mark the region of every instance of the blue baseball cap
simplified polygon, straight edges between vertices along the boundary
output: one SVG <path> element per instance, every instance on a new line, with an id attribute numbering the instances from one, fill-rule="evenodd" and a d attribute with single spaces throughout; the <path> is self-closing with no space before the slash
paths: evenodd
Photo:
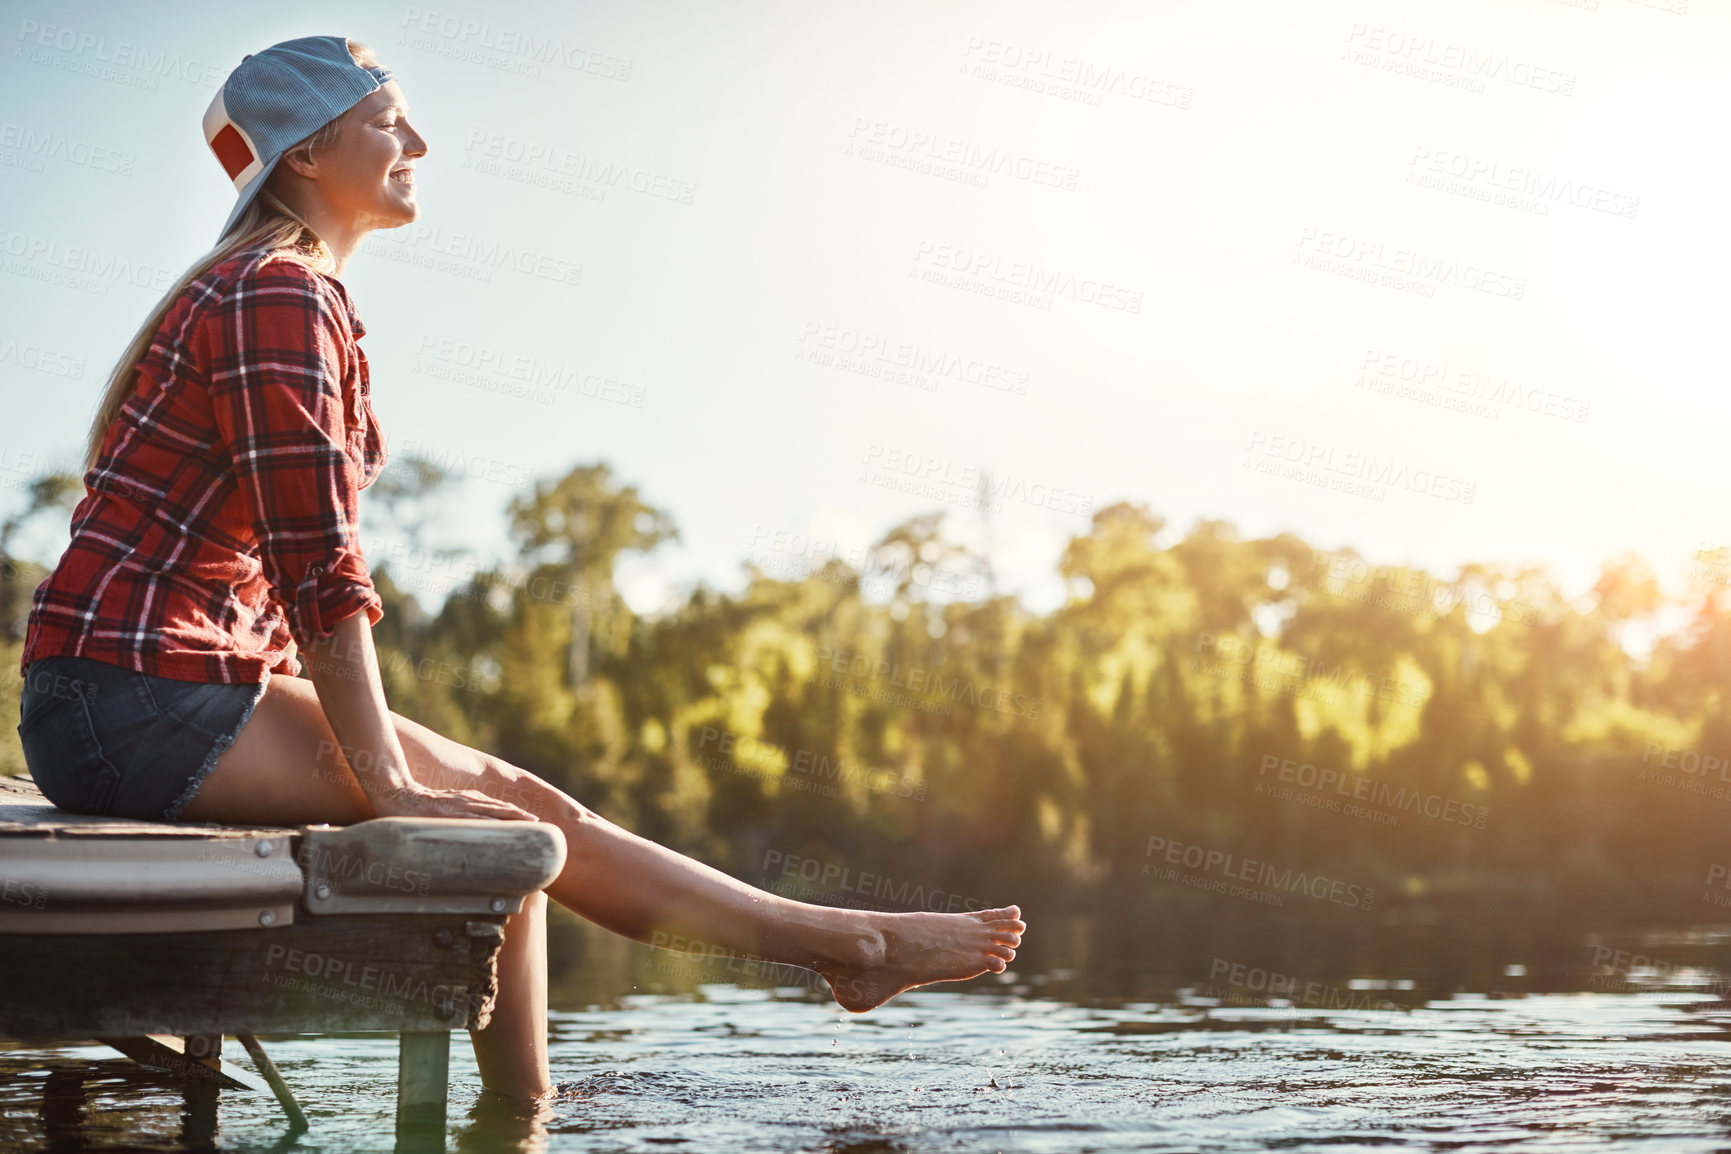
<path id="1" fill-rule="evenodd" d="M 232 71 L 203 116 L 204 138 L 236 187 L 238 199 L 218 237 L 225 236 L 258 193 L 286 150 L 344 113 L 395 76 L 385 66 L 361 67 L 350 55 L 345 37 L 313 36 L 284 41 L 248 56 Z"/>

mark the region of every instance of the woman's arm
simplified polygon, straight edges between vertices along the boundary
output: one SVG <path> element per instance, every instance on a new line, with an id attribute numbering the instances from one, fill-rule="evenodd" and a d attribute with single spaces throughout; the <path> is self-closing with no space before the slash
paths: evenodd
<path id="1" fill-rule="evenodd" d="M 196 335 L 222 451 L 232 464 L 239 498 L 254 524 L 260 564 L 346 761 L 378 816 L 401 815 L 530 819 L 528 812 L 473 791 L 435 790 L 415 781 L 385 701 L 370 629 L 383 612 L 358 537 L 360 466 L 349 454 L 351 390 L 358 387 L 359 358 L 348 318 L 319 275 L 294 259 L 274 259 L 250 266 L 202 321 Z"/>
<path id="2" fill-rule="evenodd" d="M 461 817 L 538 820 L 528 811 L 473 790 L 436 790 L 415 781 L 388 710 L 367 613 L 359 611 L 337 622 L 330 635 L 316 639 L 315 648 L 302 650 L 301 657 L 344 757 L 378 816 Z"/>

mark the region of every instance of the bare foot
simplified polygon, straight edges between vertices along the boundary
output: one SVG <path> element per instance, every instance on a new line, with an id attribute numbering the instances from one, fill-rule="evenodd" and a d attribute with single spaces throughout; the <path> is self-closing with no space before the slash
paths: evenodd
<path id="1" fill-rule="evenodd" d="M 878 915 L 874 927 L 882 934 L 882 948 L 869 963 L 861 966 L 819 966 L 818 971 L 826 978 L 839 1005 L 860 1014 L 911 988 L 936 982 L 966 980 L 988 971 L 1002 973 L 1013 959 L 1026 925 L 1020 918 L 1020 908 L 1014 905 L 997 909 L 959 913 L 887 913 Z"/>

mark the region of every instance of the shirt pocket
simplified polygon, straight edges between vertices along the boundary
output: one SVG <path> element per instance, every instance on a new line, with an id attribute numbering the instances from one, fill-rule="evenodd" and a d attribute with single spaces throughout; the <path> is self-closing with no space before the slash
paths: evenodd
<path id="1" fill-rule="evenodd" d="M 365 357 L 356 346 L 356 373 L 345 384 L 344 390 L 346 451 L 356 468 L 361 489 L 370 485 L 382 469 L 384 458 L 382 442 L 370 404 L 370 385 Z"/>

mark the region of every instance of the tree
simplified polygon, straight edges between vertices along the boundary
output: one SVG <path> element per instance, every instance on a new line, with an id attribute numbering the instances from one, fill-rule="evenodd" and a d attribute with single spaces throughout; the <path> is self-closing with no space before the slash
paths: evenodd
<path id="1" fill-rule="evenodd" d="M 535 575 L 569 588 L 570 632 L 567 671 L 571 688 L 582 689 L 588 677 L 592 636 L 598 623 L 605 627 L 615 612 L 614 567 L 618 556 L 628 551 L 647 553 L 667 541 L 679 539 L 668 513 L 643 502 L 634 486 L 616 487 L 607 465 L 578 466 L 557 481 L 538 481 L 530 495 L 514 498 L 507 509 L 512 537 Z"/>

